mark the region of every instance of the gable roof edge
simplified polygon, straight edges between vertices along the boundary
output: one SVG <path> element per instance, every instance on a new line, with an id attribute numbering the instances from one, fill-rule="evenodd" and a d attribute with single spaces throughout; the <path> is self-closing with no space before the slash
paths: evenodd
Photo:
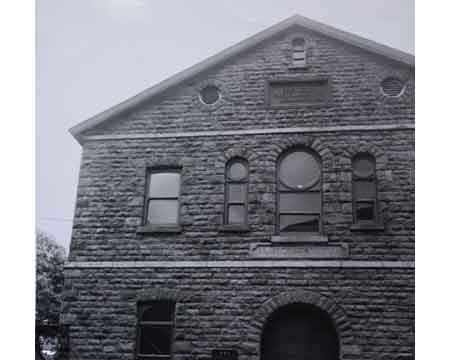
<path id="1" fill-rule="evenodd" d="M 368 51 L 404 64 L 409 66 L 414 67 L 414 56 L 405 52 L 399 50 L 356 35 L 298 15 L 295 15 L 233 45 L 178 73 L 110 108 L 70 128 L 69 131 L 81 145 L 83 142 L 82 133 L 122 113 L 153 97 L 194 76 L 234 56 L 255 46 L 261 42 L 271 37 L 296 25 L 322 34 L 350 44 Z"/>

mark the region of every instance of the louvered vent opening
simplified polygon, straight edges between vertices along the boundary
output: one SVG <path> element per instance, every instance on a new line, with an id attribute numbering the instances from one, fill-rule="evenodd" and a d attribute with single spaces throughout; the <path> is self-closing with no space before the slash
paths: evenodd
<path id="1" fill-rule="evenodd" d="M 402 92 L 405 85 L 404 82 L 397 78 L 391 77 L 384 79 L 381 84 L 381 88 L 384 95 L 392 97 L 399 96 Z"/>
<path id="2" fill-rule="evenodd" d="M 292 42 L 292 47 L 293 51 L 292 56 L 292 65 L 295 67 L 305 67 L 306 65 L 306 57 L 305 40 L 302 38 L 295 38 Z"/>

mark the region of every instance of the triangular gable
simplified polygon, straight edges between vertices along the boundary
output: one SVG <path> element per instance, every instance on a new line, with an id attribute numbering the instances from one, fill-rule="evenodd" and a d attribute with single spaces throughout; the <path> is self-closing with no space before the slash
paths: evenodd
<path id="1" fill-rule="evenodd" d="M 82 139 L 81 134 L 85 131 L 91 129 L 100 124 L 120 114 L 129 110 L 142 103 L 195 76 L 239 54 L 252 48 L 266 40 L 293 27 L 298 26 L 341 41 L 370 52 L 412 67 L 414 67 L 414 56 L 410 54 L 338 29 L 298 15 L 295 15 L 268 28 L 186 69 L 126 100 L 76 125 L 69 130 L 72 135 L 82 144 Z"/>

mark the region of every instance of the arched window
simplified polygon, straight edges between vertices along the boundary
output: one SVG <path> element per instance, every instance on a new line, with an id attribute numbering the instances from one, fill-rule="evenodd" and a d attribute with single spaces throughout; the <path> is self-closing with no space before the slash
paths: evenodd
<path id="1" fill-rule="evenodd" d="M 308 149 L 291 151 L 286 153 L 281 156 L 278 163 L 277 190 L 277 229 L 279 233 L 288 233 L 305 232 L 318 233 L 321 229 L 321 164 L 317 155 Z"/>
<path id="2" fill-rule="evenodd" d="M 306 66 L 306 51 L 305 40 L 302 38 L 294 38 L 292 42 L 292 65 L 295 67 L 302 67 Z"/>
<path id="3" fill-rule="evenodd" d="M 377 196 L 376 173 L 376 165 L 374 157 L 371 155 L 366 153 L 362 153 L 356 155 L 353 159 L 352 166 L 353 200 L 353 209 L 354 223 L 361 224 L 369 223 L 370 224 L 377 223 Z"/>
<path id="4" fill-rule="evenodd" d="M 153 360 L 160 359 L 171 359 L 171 353 L 175 316 L 175 303 L 171 301 L 160 300 L 156 301 L 148 301 L 139 303 L 138 310 L 137 343 L 137 359 L 149 359 Z"/>
<path id="5" fill-rule="evenodd" d="M 228 225 L 247 225 L 248 200 L 248 179 L 249 173 L 248 168 L 248 164 L 244 159 L 236 158 L 237 159 L 232 159 L 227 163 L 225 179 L 225 219 L 224 223 Z"/>

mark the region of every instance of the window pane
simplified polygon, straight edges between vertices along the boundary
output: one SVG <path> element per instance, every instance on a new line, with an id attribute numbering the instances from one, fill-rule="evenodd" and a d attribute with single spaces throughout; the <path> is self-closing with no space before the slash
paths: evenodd
<path id="1" fill-rule="evenodd" d="M 357 221 L 374 221 L 375 219 L 375 209 L 374 202 L 360 202 L 356 203 L 356 215 Z"/>
<path id="2" fill-rule="evenodd" d="M 142 312 L 140 321 L 173 321 L 173 316 L 174 304 L 169 301 L 151 301 L 153 302 L 148 302 L 142 305 Z"/>
<path id="3" fill-rule="evenodd" d="M 375 169 L 374 162 L 369 156 L 362 156 L 357 158 L 356 158 L 353 163 L 353 167 L 354 171 L 358 176 L 362 177 L 366 177 L 372 175 L 373 175 Z"/>
<path id="4" fill-rule="evenodd" d="M 375 188 L 375 184 L 373 181 L 369 181 L 357 180 L 359 181 L 354 181 L 355 191 L 355 199 L 367 198 L 372 199 L 370 198 L 375 198 L 376 194 Z"/>
<path id="5" fill-rule="evenodd" d="M 320 165 L 316 158 L 308 152 L 293 152 L 285 157 L 282 161 L 279 168 L 280 174 L 280 179 L 284 184 L 293 188 L 300 189 L 309 186 L 320 179 L 320 171 L 321 173 Z"/>
<path id="6" fill-rule="evenodd" d="M 140 328 L 140 354 L 164 354 L 169 355 L 170 351 L 172 336 L 172 326 L 168 326 L 142 325 Z"/>
<path id="7" fill-rule="evenodd" d="M 150 197 L 178 197 L 179 193 L 180 181 L 180 173 L 155 173 L 151 175 L 150 184 L 150 189 L 149 193 Z"/>
<path id="8" fill-rule="evenodd" d="M 151 224 L 176 224 L 178 221 L 178 200 L 153 200 L 155 199 L 149 201 L 148 218 L 148 222 Z"/>
<path id="9" fill-rule="evenodd" d="M 235 162 L 229 167 L 228 172 L 228 177 L 233 180 L 244 180 L 248 175 L 247 168 L 244 163 L 240 162 Z"/>
<path id="10" fill-rule="evenodd" d="M 304 211 L 321 212 L 321 197 L 320 193 L 280 193 L 280 212 L 293 211 L 303 212 Z"/>
<path id="11" fill-rule="evenodd" d="M 217 101 L 218 101 L 220 95 L 219 90 L 216 86 L 209 85 L 202 89 L 200 93 L 201 100 L 206 104 L 213 104 Z"/>
<path id="12" fill-rule="evenodd" d="M 280 215 L 280 232 L 319 232 L 319 215 Z"/>
<path id="13" fill-rule="evenodd" d="M 245 223 L 245 214 L 246 216 L 245 207 L 242 205 L 229 205 L 228 210 L 228 223 L 231 224 L 241 224 Z"/>
<path id="14" fill-rule="evenodd" d="M 245 202 L 246 192 L 246 185 L 244 184 L 229 184 L 228 187 L 228 201 L 233 202 L 240 202 L 244 203 Z"/>

